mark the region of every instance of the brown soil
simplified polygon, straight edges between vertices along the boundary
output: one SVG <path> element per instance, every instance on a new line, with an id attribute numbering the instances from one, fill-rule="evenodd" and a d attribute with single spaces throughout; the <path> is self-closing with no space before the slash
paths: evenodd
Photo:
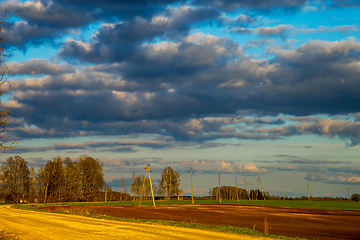
<path id="1" fill-rule="evenodd" d="M 268 232 L 271 234 L 312 239 L 360 239 L 360 211 L 327 210 L 277 207 L 238 205 L 209 205 L 206 204 L 202 205 L 160 205 L 155 208 L 148 206 L 101 206 L 83 207 L 87 212 L 124 218 L 147 219 L 157 219 L 182 222 L 191 223 L 199 223 L 211 225 L 228 225 L 238 227 L 245 227 L 256 230 L 260 232 L 264 232 L 264 221 L 266 217 L 270 227 Z M 55 206 L 51 207 L 42 207 L 51 210 L 58 210 L 73 211 L 69 208 L 77 208 L 77 211 L 82 208 L 78 206 L 71 206 L 58 207 Z"/>

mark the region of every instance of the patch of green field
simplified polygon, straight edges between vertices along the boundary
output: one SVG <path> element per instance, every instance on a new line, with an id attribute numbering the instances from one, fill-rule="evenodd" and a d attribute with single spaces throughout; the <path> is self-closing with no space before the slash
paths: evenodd
<path id="1" fill-rule="evenodd" d="M 292 200 L 251 200 L 239 200 L 239 203 L 235 200 L 223 200 L 222 204 L 250 205 L 265 206 L 287 207 L 300 208 L 322 209 L 341 210 L 360 210 L 360 202 L 346 201 L 314 201 Z M 38 204 L 37 206 L 71 206 L 75 205 L 82 206 L 132 206 L 139 205 L 139 201 L 130 201 L 128 202 L 77 202 L 55 203 Z M 159 200 L 161 201 L 156 201 L 156 205 L 164 205 L 191 204 L 191 200 L 173 200 L 169 201 Z M 196 200 L 194 204 L 219 204 L 218 200 Z M 152 201 L 143 201 L 141 205 L 152 205 Z"/>
<path id="2" fill-rule="evenodd" d="M 253 201 L 247 200 L 240 200 L 239 202 L 231 200 L 224 200 L 221 204 L 233 204 L 248 205 L 269 206 L 284 207 L 303 208 L 320 209 L 343 210 L 360 210 L 360 202 L 344 201 L 313 201 L 291 200 L 251 200 Z"/>

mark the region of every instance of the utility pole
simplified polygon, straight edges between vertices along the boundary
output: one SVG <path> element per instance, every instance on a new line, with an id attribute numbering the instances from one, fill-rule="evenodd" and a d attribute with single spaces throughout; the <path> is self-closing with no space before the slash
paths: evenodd
<path id="1" fill-rule="evenodd" d="M 246 180 L 244 177 L 244 182 L 246 187 L 246 191 L 248 195 L 249 199 L 250 200 L 251 200 L 250 196 L 250 192 L 248 190 Z"/>
<path id="2" fill-rule="evenodd" d="M 348 189 L 348 199 L 350 202 L 350 195 L 349 186 Z"/>
<path id="3" fill-rule="evenodd" d="M 237 198 L 237 202 L 239 202 L 238 190 L 237 185 L 236 176 L 235 178 L 236 192 Z"/>
<path id="4" fill-rule="evenodd" d="M 309 188 L 309 183 L 308 185 L 308 201 L 310 201 L 310 197 Z"/>
<path id="5" fill-rule="evenodd" d="M 141 193 L 139 201 L 139 207 L 141 204 L 142 198 L 145 185 L 146 175 L 148 168 L 148 162 L 145 169 L 145 173 L 143 181 L 143 185 L 141 191 Z"/>
<path id="6" fill-rule="evenodd" d="M 145 174 L 143 182 L 143 186 L 142 187 L 140 199 L 139 203 L 139 207 L 141 205 L 142 197 L 145 185 L 146 175 L 147 171 L 149 174 L 149 179 L 151 190 L 152 197 L 153 203 L 154 208 L 155 206 L 155 202 L 154 198 L 153 189 L 152 185 L 150 171 L 148 162 L 145 169 Z"/>
<path id="7" fill-rule="evenodd" d="M 194 206 L 193 192 L 193 187 L 192 172 L 192 167 L 190 167 L 191 179 L 191 193 L 192 203 Z"/>
<path id="8" fill-rule="evenodd" d="M 259 184 L 260 178 L 259 176 L 258 178 L 257 187 L 256 196 L 256 200 L 258 200 Z"/>
<path id="9" fill-rule="evenodd" d="M 267 200 L 265 198 L 265 194 L 263 188 L 261 179 L 259 176 L 259 180 L 262 192 L 264 200 Z"/>
<path id="10" fill-rule="evenodd" d="M 151 187 L 151 191 L 153 203 L 153 207 L 155 208 L 156 207 L 155 204 L 154 196 L 153 192 L 153 188 L 151 178 L 149 166 L 146 168 L 148 168 L 149 176 L 150 185 Z"/>
<path id="11" fill-rule="evenodd" d="M 284 201 L 285 199 L 285 191 L 283 192 L 284 196 Z"/>
<path id="12" fill-rule="evenodd" d="M 121 186 L 120 193 L 120 201 L 122 201 L 122 188 L 123 188 L 125 183 L 123 177 L 120 182 L 120 188 Z"/>
<path id="13" fill-rule="evenodd" d="M 219 182 L 219 203 L 221 203 L 221 199 L 220 188 L 220 173 L 218 174 Z"/>
<path id="14" fill-rule="evenodd" d="M 106 187 L 105 196 L 105 202 L 107 202 L 107 195 L 108 187 Z"/>

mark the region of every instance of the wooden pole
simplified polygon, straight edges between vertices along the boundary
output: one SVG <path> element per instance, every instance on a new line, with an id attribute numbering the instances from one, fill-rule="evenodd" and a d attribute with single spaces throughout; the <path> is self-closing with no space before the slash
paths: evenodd
<path id="1" fill-rule="evenodd" d="M 309 188 L 309 183 L 308 185 L 308 201 L 310 201 L 310 197 Z"/>
<path id="2" fill-rule="evenodd" d="M 153 206 L 155 209 L 156 205 L 155 207 L 155 201 L 154 197 L 152 184 L 150 172 L 149 166 L 147 166 L 147 167 L 149 174 L 149 178 L 151 189 L 152 198 L 153 202 Z"/>
<path id="3" fill-rule="evenodd" d="M 235 178 L 236 192 L 237 198 L 237 202 L 239 202 L 238 190 L 237 185 L 236 176 Z"/>
<path id="4" fill-rule="evenodd" d="M 107 195 L 108 187 L 106 187 L 105 196 L 105 202 L 107 202 Z"/>
<path id="5" fill-rule="evenodd" d="M 283 192 L 284 196 L 284 201 L 285 199 L 285 191 Z"/>
<path id="6" fill-rule="evenodd" d="M 258 177 L 257 187 L 256 196 L 256 200 L 258 200 L 258 196 L 259 186 L 260 177 Z"/>
<path id="7" fill-rule="evenodd" d="M 250 196 L 250 192 L 248 190 L 246 180 L 244 177 L 244 182 L 246 187 L 246 191 L 248 195 L 249 199 L 250 200 L 251 200 Z"/>
<path id="8" fill-rule="evenodd" d="M 191 179 L 191 193 L 192 203 L 194 206 L 193 192 L 193 187 L 192 172 L 192 167 L 190 167 Z"/>
<path id="9" fill-rule="evenodd" d="M 264 200 L 267 200 L 265 198 L 265 194 L 263 188 L 261 178 L 259 177 L 260 184 L 263 196 Z"/>
<path id="10" fill-rule="evenodd" d="M 143 184 L 140 197 L 139 202 L 139 207 L 141 205 L 142 197 L 145 185 L 146 175 L 148 168 L 148 162 L 145 169 L 144 181 L 143 179 Z"/>
<path id="11" fill-rule="evenodd" d="M 120 201 L 124 200 L 122 198 L 122 189 L 124 186 L 125 182 L 123 178 L 120 180 Z"/>
<path id="12" fill-rule="evenodd" d="M 348 199 L 350 202 L 350 195 L 349 186 L 348 189 Z"/>
<path id="13" fill-rule="evenodd" d="M 220 188 L 220 173 L 218 174 L 219 182 L 219 203 L 221 203 L 221 199 Z"/>

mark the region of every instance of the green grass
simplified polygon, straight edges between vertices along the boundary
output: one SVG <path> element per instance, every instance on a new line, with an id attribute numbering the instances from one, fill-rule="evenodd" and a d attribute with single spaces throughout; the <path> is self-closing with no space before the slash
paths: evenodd
<path id="1" fill-rule="evenodd" d="M 256 237 L 264 237 L 276 239 L 295 240 L 307 240 L 303 238 L 292 238 L 284 236 L 273 235 L 269 234 L 264 234 L 257 231 L 246 228 L 242 228 L 222 225 L 216 226 L 194 223 L 187 223 L 177 222 L 162 220 L 148 220 L 132 219 L 115 217 L 102 215 L 92 214 L 74 213 L 54 211 L 57 213 L 78 215 L 83 216 L 99 219 L 137 223 L 148 224 L 161 225 L 179 227 L 197 229 L 210 231 L 227 233 L 243 235 L 251 236 Z M 55 212 L 49 210 L 39 209 L 27 204 L 16 204 L 11 206 L 19 209 L 39 211 L 43 212 Z M 167 201 L 163 204 L 173 204 L 172 201 Z M 187 200 L 183 202 L 188 202 Z M 79 203 L 75 205 L 80 205 Z M 106 203 L 109 204 L 109 202 Z"/>
<path id="2" fill-rule="evenodd" d="M 254 205 L 261 206 L 291 207 L 296 208 L 326 209 L 337 210 L 360 210 L 360 202 L 344 201 L 313 201 L 291 200 L 265 200 L 255 200 L 251 201 L 247 200 L 241 200 L 238 202 L 235 200 L 223 200 L 222 204 Z M 127 202 L 76 202 L 56 203 L 52 203 L 40 204 L 37 206 L 72 206 L 74 205 L 85 206 L 134 206 L 139 204 L 138 201 L 131 201 Z M 191 204 L 191 200 L 179 200 L 165 201 L 156 201 L 156 205 L 164 205 L 187 204 Z M 194 204 L 218 204 L 218 200 L 196 200 Z M 141 205 L 152 205 L 152 201 L 143 201 Z"/>

